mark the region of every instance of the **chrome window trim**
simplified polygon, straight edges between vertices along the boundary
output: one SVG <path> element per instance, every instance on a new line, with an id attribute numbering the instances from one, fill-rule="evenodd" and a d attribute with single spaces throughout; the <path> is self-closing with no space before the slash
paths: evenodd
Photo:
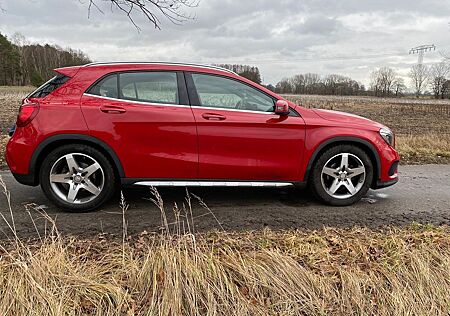
<path id="1" fill-rule="evenodd" d="M 154 102 L 150 102 L 136 101 L 124 99 L 107 97 L 103 96 L 96 95 L 88 93 L 83 93 L 83 95 L 88 96 L 104 99 L 115 101 L 126 102 L 126 103 L 139 104 L 154 106 L 163 106 L 176 107 L 180 107 L 184 108 L 189 107 L 189 105 L 179 104 L 171 104 Z"/>
<path id="2" fill-rule="evenodd" d="M 234 109 L 230 108 L 218 107 L 198 106 L 191 106 L 191 108 L 201 109 L 216 110 L 221 110 L 237 112 L 252 113 L 262 114 L 267 115 L 275 115 L 275 113 L 273 112 L 267 112 L 251 110 Z"/>
<path id="3" fill-rule="evenodd" d="M 294 184 L 290 182 L 275 182 L 253 181 L 173 181 L 167 180 L 169 181 L 156 180 L 158 181 L 141 181 L 134 183 L 134 185 L 147 186 L 182 186 L 180 187 L 189 186 L 212 187 L 267 187 L 280 187 L 293 186 Z"/>

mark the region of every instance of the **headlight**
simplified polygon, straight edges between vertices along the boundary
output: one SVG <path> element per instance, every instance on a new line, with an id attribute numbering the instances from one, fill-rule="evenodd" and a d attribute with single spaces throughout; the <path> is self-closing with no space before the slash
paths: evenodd
<path id="1" fill-rule="evenodd" d="M 393 147 L 394 145 L 394 136 L 392 132 L 392 131 L 387 128 L 381 128 L 379 132 L 381 136 L 386 142 L 388 144 Z"/>

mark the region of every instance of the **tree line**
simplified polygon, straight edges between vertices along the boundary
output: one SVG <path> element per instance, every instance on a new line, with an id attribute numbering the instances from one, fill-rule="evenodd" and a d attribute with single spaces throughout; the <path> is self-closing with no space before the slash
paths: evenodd
<path id="1" fill-rule="evenodd" d="M 53 69 L 61 67 L 85 64 L 90 62 L 90 58 L 80 50 L 74 50 L 70 48 L 64 49 L 55 45 L 43 44 L 30 44 L 21 34 L 14 34 L 11 40 L 0 33 L 0 85 L 28 85 L 39 86 L 54 75 Z"/>
<path id="2" fill-rule="evenodd" d="M 258 67 L 246 65 L 232 64 L 216 64 L 216 66 L 224 68 L 232 71 L 243 77 L 244 77 L 256 83 L 261 84 L 262 79 Z"/>
<path id="3" fill-rule="evenodd" d="M 450 97 L 450 82 L 449 78 L 450 72 L 450 66 L 445 60 L 431 65 L 417 64 L 412 66 L 408 74 L 411 81 L 411 87 L 416 97 L 418 97 L 425 93 L 432 94 L 436 99 Z M 382 67 L 382 68 L 372 71 L 370 76 L 371 80 L 370 88 L 374 96 L 386 97 L 402 95 L 407 89 L 404 79 L 400 77 L 394 69 L 387 67 Z"/>
<path id="4" fill-rule="evenodd" d="M 310 94 L 333 95 L 362 95 L 366 93 L 365 86 L 348 77 L 337 74 L 332 74 L 325 76 L 320 76 L 319 74 L 311 73 L 304 74 L 299 74 L 289 78 L 285 78 L 278 82 L 274 88 L 274 92 L 285 94 Z"/>

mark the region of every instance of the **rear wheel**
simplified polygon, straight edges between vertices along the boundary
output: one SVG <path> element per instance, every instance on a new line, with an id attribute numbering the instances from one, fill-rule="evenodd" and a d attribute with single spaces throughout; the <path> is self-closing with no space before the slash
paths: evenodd
<path id="1" fill-rule="evenodd" d="M 338 145 L 327 150 L 320 156 L 316 162 L 312 171 L 312 177 L 309 184 L 311 189 L 318 199 L 330 205 L 343 206 L 350 205 L 358 201 L 367 193 L 373 178 L 373 166 L 371 161 L 367 154 L 360 148 L 352 145 Z"/>
<path id="2" fill-rule="evenodd" d="M 57 205 L 67 210 L 77 212 L 89 211 L 97 208 L 110 198 L 114 192 L 115 184 L 115 180 L 114 171 L 108 159 L 99 151 L 89 146 L 78 144 L 62 146 L 54 150 L 45 157 L 40 172 L 40 181 L 42 189 L 48 198 Z"/>

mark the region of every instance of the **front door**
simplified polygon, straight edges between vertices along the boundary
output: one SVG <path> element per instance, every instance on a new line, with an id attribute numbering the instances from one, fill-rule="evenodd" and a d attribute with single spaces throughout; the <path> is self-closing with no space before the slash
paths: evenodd
<path id="1" fill-rule="evenodd" d="M 305 134 L 304 122 L 302 118 L 294 113 L 288 116 L 281 116 L 273 113 L 275 99 L 256 88 L 238 80 L 214 75 L 193 73 L 187 73 L 185 78 L 189 81 L 191 103 L 197 126 L 199 153 L 199 178 L 215 180 L 221 179 L 238 180 L 296 181 L 300 178 L 299 171 Z"/>

